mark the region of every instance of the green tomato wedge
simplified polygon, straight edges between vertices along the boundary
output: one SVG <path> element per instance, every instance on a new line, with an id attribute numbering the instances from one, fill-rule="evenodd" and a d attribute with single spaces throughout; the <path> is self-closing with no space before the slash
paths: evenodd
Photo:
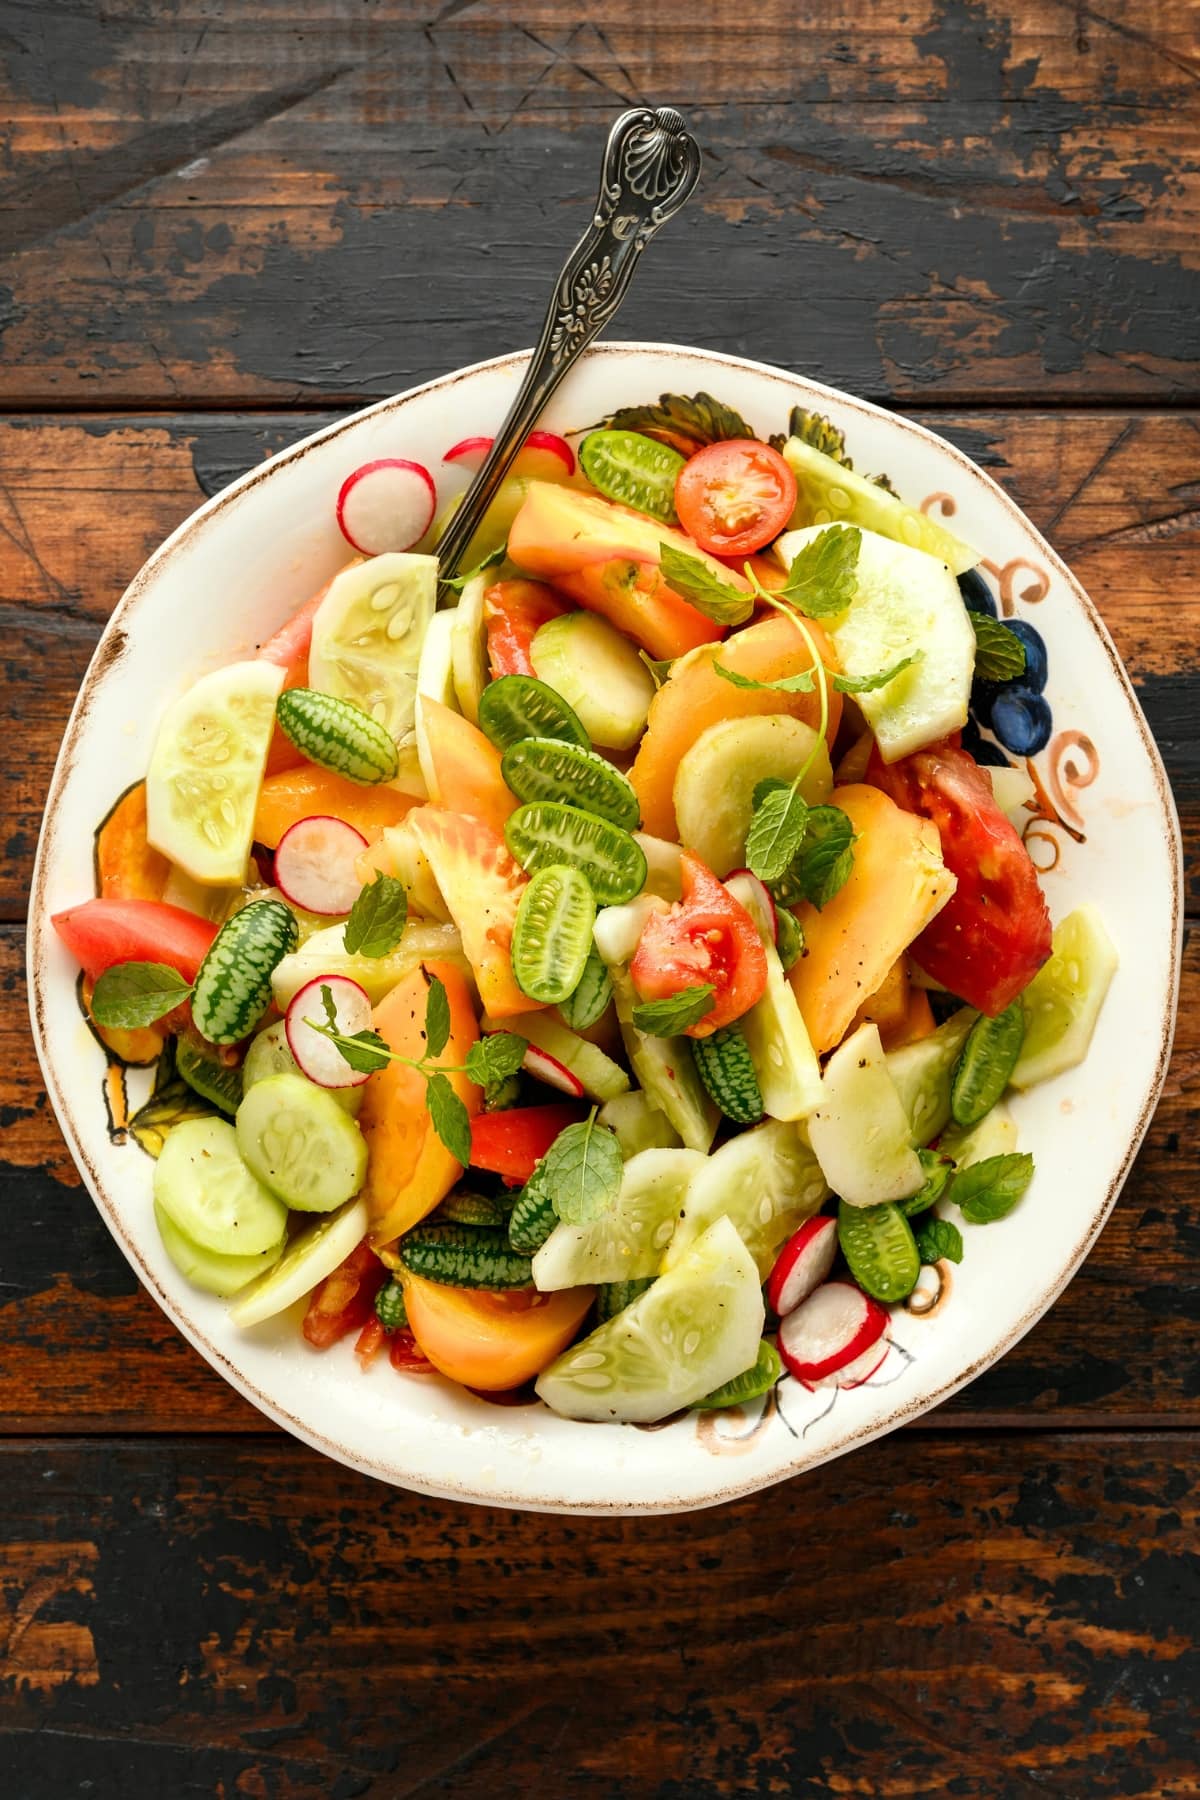
<path id="1" fill-rule="evenodd" d="M 491 742 L 502 751 L 525 738 L 558 738 L 590 749 L 588 733 L 572 708 L 552 687 L 537 678 L 518 675 L 504 675 L 484 688 L 479 705 L 479 725 Z"/>
<path id="2" fill-rule="evenodd" d="M 401 753 L 414 751 L 414 712 L 420 655 L 436 602 L 437 558 L 411 553 L 388 553 L 347 567 L 333 580 L 314 616 L 308 681 L 313 688 L 352 701 L 384 727 Z"/>
<path id="3" fill-rule="evenodd" d="M 282 1242 L 287 1226 L 287 1209 L 246 1166 L 240 1154 L 234 1127 L 223 1119 L 186 1119 L 168 1134 L 156 1163 L 153 1181 L 154 1198 L 176 1229 L 200 1248 L 224 1256 L 252 1258 L 276 1249 Z"/>
<path id="4" fill-rule="evenodd" d="M 548 738 L 527 738 L 509 746 L 502 756 L 502 774 L 507 787 L 523 802 L 553 801 L 584 810 L 632 832 L 639 822 L 640 810 L 636 794 L 626 777 L 601 755 L 575 744 Z"/>
<path id="5" fill-rule="evenodd" d="M 244 1162 L 260 1182 L 294 1210 L 330 1213 L 359 1191 L 366 1172 L 368 1148 L 357 1126 L 328 1091 L 300 1077 L 282 1073 L 254 1084 L 243 1099 L 236 1120 L 237 1144 Z"/>
<path id="6" fill-rule="evenodd" d="M 954 1073 L 951 1091 L 951 1116 L 957 1126 L 967 1128 L 977 1125 L 999 1100 L 1007 1087 L 1020 1055 L 1026 1027 L 1023 1009 L 1019 997 L 995 1018 L 980 1016 L 972 1025 Z"/>
<path id="7" fill-rule="evenodd" d="M 231 1320 L 240 1328 L 249 1328 L 277 1315 L 301 1300 L 344 1261 L 365 1238 L 369 1223 L 366 1200 L 354 1199 L 338 1210 L 315 1220 L 291 1237 L 280 1260 L 270 1272 L 240 1294 L 230 1309 Z"/>
<path id="8" fill-rule="evenodd" d="M 754 1259 L 761 1281 L 767 1278 L 781 1249 L 798 1226 L 819 1210 L 831 1194 L 810 1147 L 803 1125 L 769 1120 L 728 1140 L 709 1159 L 690 1185 L 678 1225 L 663 1261 L 666 1269 L 678 1261 L 716 1220 L 724 1216 L 730 1218 Z"/>
<path id="9" fill-rule="evenodd" d="M 784 445 L 783 455 L 797 480 L 798 497 L 793 523 L 797 525 L 843 523 L 863 526 L 899 544 L 918 549 L 949 565 L 955 577 L 974 567 L 980 559 L 977 552 L 929 516 L 905 504 L 897 497 L 795 436 Z"/>
<path id="10" fill-rule="evenodd" d="M 147 841 L 197 882 L 210 886 L 240 886 L 246 876 L 259 790 L 275 723 L 275 710 L 285 671 L 265 660 L 232 664 L 203 677 L 169 707 L 158 728 L 146 779 Z"/>
<path id="11" fill-rule="evenodd" d="M 1020 997 L 1026 1026 L 1020 1056 L 1010 1075 L 1011 1085 L 1023 1090 L 1081 1064 L 1087 1053 L 1098 1017 L 1118 964 L 1118 955 L 1096 909 L 1087 904 L 1070 913 L 1054 928 L 1052 955 Z"/>
<path id="12" fill-rule="evenodd" d="M 903 1299 L 915 1286 L 920 1270 L 920 1260 L 912 1230 L 902 1208 L 892 1203 L 861 1207 L 853 1206 L 841 1201 L 838 1213 L 838 1242 L 854 1280 L 872 1297 L 889 1304 Z"/>
<path id="13" fill-rule="evenodd" d="M 591 952 L 596 903 L 586 877 L 574 866 L 553 864 L 538 869 L 522 894 L 514 922 L 510 951 L 513 974 L 523 993 L 544 1004 L 556 1004 L 567 999 L 577 985 Z"/>
<path id="14" fill-rule="evenodd" d="M 163 1246 L 172 1264 L 194 1286 L 222 1297 L 229 1297 L 243 1289 L 273 1266 L 282 1254 L 284 1241 L 282 1236 L 274 1246 L 258 1255 L 224 1255 L 205 1249 L 178 1229 L 157 1197 L 154 1201 L 154 1214 Z"/>
<path id="15" fill-rule="evenodd" d="M 579 462 L 590 483 L 605 497 L 665 522 L 673 525 L 677 519 L 674 496 L 676 478 L 687 460 L 670 446 L 636 432 L 623 430 L 600 430 L 589 433 L 579 448 Z"/>
<path id="16" fill-rule="evenodd" d="M 537 802 L 520 807 L 506 822 L 505 839 L 512 855 L 530 875 L 551 865 L 569 865 L 584 872 L 597 903 L 604 906 L 626 902 L 641 892 L 647 876 L 646 856 L 629 833 L 599 817 L 555 802 Z"/>
<path id="17" fill-rule="evenodd" d="M 537 1380 L 536 1392 L 553 1411 L 573 1419 L 652 1423 L 698 1401 L 755 1364 L 766 1313 L 754 1261 L 728 1218 L 719 1218 L 676 1264 L 614 1317 L 554 1361 Z"/>
<path id="18" fill-rule="evenodd" d="M 285 1020 L 281 1019 L 259 1031 L 249 1046 L 240 1073 L 240 1091 L 237 1104 L 250 1088 L 259 1082 L 280 1074 L 302 1076 L 287 1040 Z M 326 1090 L 350 1117 L 357 1117 L 365 1089 L 360 1085 Z M 322 966 L 322 972 L 330 972 Z M 228 1110 L 236 1112 L 236 1106 Z"/>
<path id="19" fill-rule="evenodd" d="M 580 1225 L 559 1223 L 533 1258 L 533 1280 L 539 1291 L 550 1292 L 568 1288 L 657 1275 L 664 1250 L 672 1237 L 690 1181 L 707 1161 L 702 1153 L 684 1149 L 648 1149 L 625 1163 L 618 1197 L 611 1209 L 598 1218 Z"/>
<path id="20" fill-rule="evenodd" d="M 529 654 L 537 676 L 570 704 L 592 741 L 611 750 L 631 749 L 642 735 L 655 691 L 655 680 L 634 644 L 606 620 L 591 612 L 577 611 L 558 616 L 538 629 Z"/>

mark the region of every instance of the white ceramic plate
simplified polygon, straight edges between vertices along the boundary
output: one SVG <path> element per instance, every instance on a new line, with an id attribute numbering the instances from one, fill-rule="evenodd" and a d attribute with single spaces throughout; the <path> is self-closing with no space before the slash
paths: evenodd
<path id="1" fill-rule="evenodd" d="M 402 1379 L 385 1362 L 361 1373 L 348 1340 L 326 1355 L 307 1349 L 294 1314 L 247 1334 L 232 1328 L 222 1303 L 190 1288 L 166 1260 L 151 1216 L 151 1163 L 135 1145 L 111 1142 L 102 1094 L 103 1057 L 79 1015 L 74 967 L 49 926 L 50 914 L 92 893 L 92 830 L 117 795 L 144 773 L 161 707 L 205 669 L 248 652 L 332 574 L 348 553 L 334 525 L 333 501 L 344 474 L 374 456 L 403 453 L 438 471 L 443 450 L 465 435 L 496 430 L 508 407 L 526 358 L 515 354 L 460 371 L 369 409 L 273 458 L 202 507 L 151 557 L 118 605 L 79 693 L 51 786 L 33 885 L 28 970 L 38 1051 L 57 1118 L 98 1209 L 141 1280 L 192 1343 L 243 1394 L 292 1433 L 351 1466 L 393 1483 L 440 1495 L 517 1507 L 614 1513 L 699 1508 L 770 1484 L 862 1444 L 935 1405 L 1003 1354 L 1053 1302 L 1090 1248 L 1115 1200 L 1152 1113 L 1169 1059 L 1178 978 L 1181 859 L 1177 819 L 1160 761 L 1110 638 L 1070 572 L 1002 491 L 959 452 L 921 427 L 820 385 L 741 359 L 667 346 L 607 343 L 592 351 L 568 381 L 543 422 L 562 432 L 584 427 L 616 406 L 705 389 L 737 408 L 760 434 L 783 430 L 793 403 L 817 408 L 843 427 L 857 468 L 888 472 L 906 500 L 935 512 L 982 552 L 1004 611 L 1034 620 L 1048 644 L 1054 734 L 1035 762 L 1047 816 L 1031 820 L 1026 833 L 1056 919 L 1085 899 L 1098 904 L 1122 958 L 1086 1066 L 1016 1101 L 1022 1145 L 1035 1153 L 1038 1174 L 1022 1205 L 1004 1222 L 965 1230 L 966 1256 L 932 1314 L 896 1313 L 889 1356 L 874 1379 L 855 1391 L 811 1395 L 791 1382 L 747 1413 L 692 1415 L 658 1429 L 572 1424 L 539 1407 L 498 1408 L 435 1378 Z"/>

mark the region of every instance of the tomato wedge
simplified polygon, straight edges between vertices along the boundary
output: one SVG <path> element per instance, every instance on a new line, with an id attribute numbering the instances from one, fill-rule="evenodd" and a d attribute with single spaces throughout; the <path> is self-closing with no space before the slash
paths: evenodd
<path id="1" fill-rule="evenodd" d="M 373 1317 L 375 1297 L 387 1278 L 388 1271 L 365 1243 L 359 1245 L 341 1264 L 314 1289 L 309 1300 L 302 1327 L 304 1338 L 316 1349 L 326 1350 L 351 1331 L 361 1331 Z"/>
<path id="2" fill-rule="evenodd" d="M 586 1115 L 580 1106 L 566 1102 L 477 1114 L 471 1121 L 472 1148 L 471 1166 L 499 1174 L 510 1182 L 524 1183 L 561 1131 Z"/>
<path id="3" fill-rule="evenodd" d="M 532 580 L 514 579 L 496 583 L 485 592 L 484 601 L 488 656 L 493 678 L 510 674 L 535 675 L 530 653 L 533 639 L 540 627 L 570 609 L 546 585 Z"/>
<path id="4" fill-rule="evenodd" d="M 644 927 L 629 972 L 642 1000 L 662 999 L 692 987 L 710 984 L 715 988 L 713 1008 L 701 1021 L 687 1028 L 687 1036 L 704 1038 L 743 1015 L 763 996 L 767 981 L 767 961 L 759 934 L 748 912 L 697 856 L 686 850 L 681 854 L 681 900 L 664 913 L 651 914 Z"/>
<path id="5" fill-rule="evenodd" d="M 689 459 L 675 481 L 675 506 L 683 528 L 703 550 L 723 558 L 748 555 L 770 543 L 789 523 L 797 501 L 796 479 L 781 455 L 768 445 L 756 440 L 729 440 L 708 446 Z"/>
<path id="6" fill-rule="evenodd" d="M 492 1292 L 457 1289 L 410 1275 L 405 1282 L 405 1297 L 413 1336 L 420 1351 L 446 1376 L 482 1393 L 502 1392 L 518 1388 L 542 1371 L 573 1338 L 590 1306 L 595 1289 L 584 1287 L 544 1295 L 531 1289 Z"/>
<path id="7" fill-rule="evenodd" d="M 1025 988 L 1051 953 L 1051 921 L 1035 868 L 1017 832 L 996 803 L 990 781 L 969 753 L 947 740 L 887 766 L 875 749 L 866 776 L 903 808 L 933 821 L 939 828 L 943 859 L 957 879 L 956 892 L 912 944 L 912 953 L 919 966 L 956 996 L 989 1016 L 997 1016 Z"/>
<path id="8" fill-rule="evenodd" d="M 93 982 L 110 967 L 129 961 L 155 962 L 173 968 L 188 981 L 194 980 L 201 962 L 216 935 L 217 925 L 184 909 L 158 901 L 97 898 L 52 916 L 51 922 L 61 939 Z"/>

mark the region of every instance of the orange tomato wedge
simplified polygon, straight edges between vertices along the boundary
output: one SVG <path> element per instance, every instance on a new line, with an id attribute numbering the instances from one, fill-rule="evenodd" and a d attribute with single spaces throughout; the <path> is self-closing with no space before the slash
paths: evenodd
<path id="1" fill-rule="evenodd" d="M 468 1387 L 489 1393 L 518 1388 L 538 1375 L 574 1338 L 591 1304 L 594 1289 L 580 1288 L 542 1295 L 531 1289 L 490 1292 L 452 1288 L 415 1276 L 405 1276 L 404 1293 L 410 1327 L 421 1351 L 442 1374 Z"/>

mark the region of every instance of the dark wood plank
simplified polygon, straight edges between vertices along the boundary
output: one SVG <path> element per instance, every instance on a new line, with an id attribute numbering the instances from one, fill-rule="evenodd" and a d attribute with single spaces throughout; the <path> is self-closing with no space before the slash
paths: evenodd
<path id="1" fill-rule="evenodd" d="M 0 1713 L 8 1791 L 35 1800 L 86 1791 L 100 1800 L 139 1792 L 188 1800 L 224 1795 L 377 1797 L 522 1795 L 692 1797 L 749 1793 L 824 1800 L 830 1795 L 1165 1800 L 1195 1795 L 1196 1438 L 1192 1435 L 1009 1436 L 971 1444 L 907 1433 L 737 1505 L 680 1518 L 564 1519 L 466 1509 L 385 1490 L 285 1442 L 9 1444 L 0 1453 L 6 1571 L 1 1614 Z"/>
<path id="2" fill-rule="evenodd" d="M 555 0 L 420 9 L 412 4 L 258 0 L 236 7 L 186 0 L 164 7 L 81 0 L 69 9 L 11 8 L 0 98 L 12 123 L 0 190 L 0 246 L 6 253 L 0 398 L 9 404 L 367 399 L 534 337 L 548 285 L 593 201 L 602 135 L 616 109 L 649 98 L 684 106 L 704 142 L 707 175 L 688 219 L 652 250 L 620 320 L 622 335 L 672 338 L 758 355 L 876 396 L 982 399 L 1014 395 L 1164 399 L 1197 394 L 1198 92 L 1194 32 L 1185 0 L 1089 7 L 1058 0 L 923 0 L 900 12 L 886 0 L 835 0 L 798 18 L 785 0 L 766 0 L 746 30 L 744 8 L 719 0 L 703 12 L 612 0 L 601 20 Z"/>

